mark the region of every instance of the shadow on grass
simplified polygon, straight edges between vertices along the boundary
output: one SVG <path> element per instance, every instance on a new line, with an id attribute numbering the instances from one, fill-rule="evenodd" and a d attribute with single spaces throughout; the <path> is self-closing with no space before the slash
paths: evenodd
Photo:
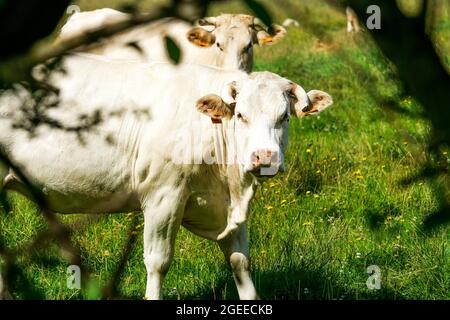
<path id="1" fill-rule="evenodd" d="M 394 299 L 404 299 L 404 297 L 396 292 L 388 289 L 372 290 L 367 289 L 365 283 L 361 283 L 361 290 L 349 289 L 350 285 L 348 286 L 339 282 L 333 275 L 327 276 L 325 271 L 317 269 L 310 269 L 298 265 L 294 265 L 290 267 L 263 271 L 257 269 L 253 270 L 252 275 L 257 291 L 261 299 L 266 300 L 336 300 L 385 299 L 389 300 Z M 213 300 L 225 296 L 225 299 L 239 299 L 239 297 L 232 278 L 231 272 L 226 276 L 222 275 L 215 284 L 214 290 L 210 287 L 204 287 L 198 288 L 197 292 L 191 295 L 187 295 L 182 299 L 191 300 Z"/>
<path id="2" fill-rule="evenodd" d="M 379 205 L 364 211 L 364 215 L 368 224 L 369 228 L 373 231 L 378 231 L 384 224 L 386 220 L 390 217 L 401 216 L 401 210 L 392 204 L 388 203 L 383 203 Z"/>
<path id="3" fill-rule="evenodd" d="M 315 193 L 319 193 L 322 188 L 323 182 L 323 176 L 316 174 L 312 167 L 303 165 L 301 163 L 302 159 L 296 158 L 290 166 L 293 171 L 288 176 L 287 182 L 290 188 L 294 189 L 297 196 L 303 195 L 308 191 Z"/>
<path id="4" fill-rule="evenodd" d="M 14 263 L 11 267 L 10 265 L 9 282 L 10 286 L 9 291 L 12 293 L 17 293 L 20 299 L 29 300 L 41 300 L 45 299 L 45 292 L 42 288 L 38 288 L 35 284 L 25 273 L 22 267 Z"/>
<path id="5" fill-rule="evenodd" d="M 424 231 L 428 233 L 433 231 L 439 227 L 444 226 L 450 224 L 450 206 L 446 205 L 448 206 L 443 206 L 438 210 L 429 214 L 429 215 L 424 218 L 423 227 Z"/>

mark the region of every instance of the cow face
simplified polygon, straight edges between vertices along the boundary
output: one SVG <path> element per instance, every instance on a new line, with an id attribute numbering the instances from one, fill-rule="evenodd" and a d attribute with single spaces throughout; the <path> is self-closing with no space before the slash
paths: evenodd
<path id="1" fill-rule="evenodd" d="M 221 96 L 215 95 L 209 95 L 198 100 L 197 107 L 199 111 L 211 117 L 214 123 L 218 123 L 223 119 L 228 119 L 234 123 L 233 141 L 235 142 L 236 157 L 243 172 L 249 172 L 256 176 L 272 176 L 284 170 L 284 156 L 288 141 L 288 124 L 290 116 L 301 117 L 312 115 L 317 115 L 332 104 L 332 97 L 323 91 L 313 90 L 306 93 L 302 87 L 288 80 L 268 72 L 257 72 L 251 74 L 247 79 L 230 83 L 226 88 Z"/>
<path id="2" fill-rule="evenodd" d="M 269 34 L 268 30 L 265 26 L 252 16 L 239 14 L 239 15 L 224 14 L 217 17 L 211 17 L 200 19 L 198 23 L 201 26 L 192 29 L 187 33 L 187 37 L 190 42 L 201 47 L 209 47 L 209 50 L 215 50 L 217 59 L 216 64 L 219 68 L 226 66 L 233 69 L 239 69 L 247 72 L 251 72 L 253 64 L 253 46 L 258 44 L 261 45 L 266 45 L 275 43 L 285 35 L 286 31 L 283 27 L 276 25 L 272 25 L 272 34 Z"/>

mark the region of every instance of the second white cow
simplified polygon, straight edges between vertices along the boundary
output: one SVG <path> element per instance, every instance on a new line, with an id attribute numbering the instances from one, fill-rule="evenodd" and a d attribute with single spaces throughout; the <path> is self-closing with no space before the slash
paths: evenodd
<path id="1" fill-rule="evenodd" d="M 181 62 L 216 66 L 227 69 L 251 72 L 253 65 L 253 46 L 273 44 L 283 38 L 287 30 L 278 25 L 273 26 L 274 34 L 269 34 L 267 28 L 252 16 L 241 14 L 223 14 L 216 17 L 208 17 L 199 20 L 199 27 L 194 27 L 186 22 L 174 19 L 164 19 L 123 32 L 105 40 L 99 45 L 80 49 L 115 59 L 134 59 L 142 61 L 170 61 L 164 41 L 164 36 L 169 36 L 177 43 L 181 50 Z M 72 37 L 105 25 L 127 19 L 129 15 L 116 10 L 106 8 L 96 10 L 76 13 L 71 16 L 61 30 L 58 41 L 63 41 Z"/>

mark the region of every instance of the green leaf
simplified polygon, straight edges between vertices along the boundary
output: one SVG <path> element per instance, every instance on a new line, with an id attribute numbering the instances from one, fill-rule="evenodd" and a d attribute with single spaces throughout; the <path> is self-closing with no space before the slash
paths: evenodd
<path id="1" fill-rule="evenodd" d="M 265 25 L 269 27 L 269 32 L 271 27 L 272 29 L 272 20 L 271 16 L 266 8 L 260 3 L 254 0 L 244 0 L 247 6 L 252 10 L 256 17 L 258 17 Z"/>
<path id="2" fill-rule="evenodd" d="M 178 64 L 180 60 L 181 56 L 181 52 L 178 46 L 172 38 L 168 36 L 165 36 L 165 41 L 166 49 L 168 53 L 170 58 L 174 64 Z"/>

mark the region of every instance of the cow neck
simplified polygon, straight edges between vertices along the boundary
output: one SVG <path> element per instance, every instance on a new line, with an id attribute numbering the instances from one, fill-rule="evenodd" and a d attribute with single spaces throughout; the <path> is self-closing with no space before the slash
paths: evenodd
<path id="1" fill-rule="evenodd" d="M 234 118 L 232 120 L 224 121 L 220 124 L 213 124 L 213 131 L 214 149 L 220 175 L 226 181 L 230 195 L 231 202 L 227 218 L 227 224 L 223 231 L 218 235 L 218 240 L 223 239 L 235 231 L 239 226 L 247 221 L 248 217 L 248 205 L 254 194 L 256 184 L 255 179 L 249 176 L 241 176 L 240 168 L 237 157 L 237 149 L 236 142 L 237 142 L 235 121 Z"/>
<path id="2" fill-rule="evenodd" d="M 213 131 L 214 151 L 217 166 L 221 174 L 222 175 L 227 175 L 228 167 L 233 166 L 231 167 L 237 166 L 237 155 L 235 131 L 235 123 L 234 118 L 230 120 L 226 120 L 221 123 L 217 123 L 212 125 L 213 126 L 212 133 Z"/>

